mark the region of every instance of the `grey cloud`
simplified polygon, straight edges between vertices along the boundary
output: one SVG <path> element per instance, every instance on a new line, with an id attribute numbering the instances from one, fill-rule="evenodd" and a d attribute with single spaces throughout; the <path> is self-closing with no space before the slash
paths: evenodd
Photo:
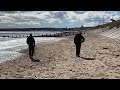
<path id="1" fill-rule="evenodd" d="M 0 11 L 0 27 L 5 26 L 14 26 L 14 25 L 18 27 L 25 27 L 26 24 L 28 26 L 33 25 L 31 26 L 35 25 L 35 27 L 40 24 L 41 25 L 44 27 L 45 26 L 53 26 L 55 25 L 59 27 L 61 26 L 65 26 L 70 25 L 72 27 L 73 24 L 73 28 L 75 26 L 83 25 L 81 24 L 88 25 L 95 25 L 99 23 L 101 24 L 103 21 L 103 17 L 104 15 L 104 20 L 105 22 L 109 22 L 109 19 L 113 17 L 113 19 L 120 19 L 120 11 L 103 11 L 99 12 L 95 11 L 96 12 L 91 11 L 85 12 L 87 11 L 72 11 L 71 13 L 68 11 Z"/>
<path id="2" fill-rule="evenodd" d="M 83 14 L 87 11 L 74 11 L 75 13 L 79 14 Z"/>
<path id="3" fill-rule="evenodd" d="M 34 16 L 31 16 L 27 17 L 29 16 L 24 16 L 23 20 L 24 19 L 31 20 L 37 20 L 40 19 Z"/>
<path id="4" fill-rule="evenodd" d="M 60 12 L 54 13 L 53 17 L 54 15 L 54 18 L 58 18 L 63 19 L 65 14 L 67 13 L 64 11 Z"/>
<path id="5" fill-rule="evenodd" d="M 5 13 L 13 14 L 14 13 L 18 13 L 18 11 L 0 11 L 0 12 Z"/>
<path id="6" fill-rule="evenodd" d="M 4 16 L 4 14 L 2 13 L 0 13 L 0 16 Z"/>

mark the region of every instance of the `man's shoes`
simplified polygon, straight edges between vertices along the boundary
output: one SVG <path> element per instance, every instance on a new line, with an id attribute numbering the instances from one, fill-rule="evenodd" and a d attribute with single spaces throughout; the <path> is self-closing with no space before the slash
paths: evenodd
<path id="1" fill-rule="evenodd" d="M 29 56 L 31 60 L 32 57 L 33 56 Z"/>
<path id="2" fill-rule="evenodd" d="M 81 57 L 78 55 L 76 55 L 76 57 Z"/>

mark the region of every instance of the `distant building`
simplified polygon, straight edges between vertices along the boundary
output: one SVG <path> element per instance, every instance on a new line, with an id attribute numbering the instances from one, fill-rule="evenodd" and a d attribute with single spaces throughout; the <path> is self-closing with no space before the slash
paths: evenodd
<path id="1" fill-rule="evenodd" d="M 85 29 L 83 25 L 79 28 L 82 30 Z"/>

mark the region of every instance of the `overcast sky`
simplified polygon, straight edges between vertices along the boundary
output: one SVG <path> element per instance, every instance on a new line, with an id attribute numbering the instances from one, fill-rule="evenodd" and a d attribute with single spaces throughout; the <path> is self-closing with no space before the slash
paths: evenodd
<path id="1" fill-rule="evenodd" d="M 116 20 L 119 20 L 120 18 L 120 11 L 0 11 L 0 28 L 36 28 L 53 27 L 58 27 L 63 28 L 67 26 L 68 28 L 71 27 L 81 27 L 82 25 L 85 26 L 94 26 L 99 24 L 103 24 L 103 19 L 105 24 L 107 22 L 111 22 L 110 19 L 112 19 L 112 18 Z"/>

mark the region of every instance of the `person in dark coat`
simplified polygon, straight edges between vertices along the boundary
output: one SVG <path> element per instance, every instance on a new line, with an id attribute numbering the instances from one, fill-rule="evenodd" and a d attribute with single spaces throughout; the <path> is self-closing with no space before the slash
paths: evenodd
<path id="1" fill-rule="evenodd" d="M 29 49 L 29 56 L 32 57 L 33 57 L 35 44 L 35 40 L 32 35 L 31 33 L 29 37 L 28 37 L 26 42 L 27 42 Z"/>
<path id="2" fill-rule="evenodd" d="M 84 36 L 83 38 L 81 31 L 80 33 L 75 35 L 74 40 L 74 42 L 76 46 L 76 57 L 80 57 L 80 51 L 82 42 L 86 41 L 85 40 Z"/>

